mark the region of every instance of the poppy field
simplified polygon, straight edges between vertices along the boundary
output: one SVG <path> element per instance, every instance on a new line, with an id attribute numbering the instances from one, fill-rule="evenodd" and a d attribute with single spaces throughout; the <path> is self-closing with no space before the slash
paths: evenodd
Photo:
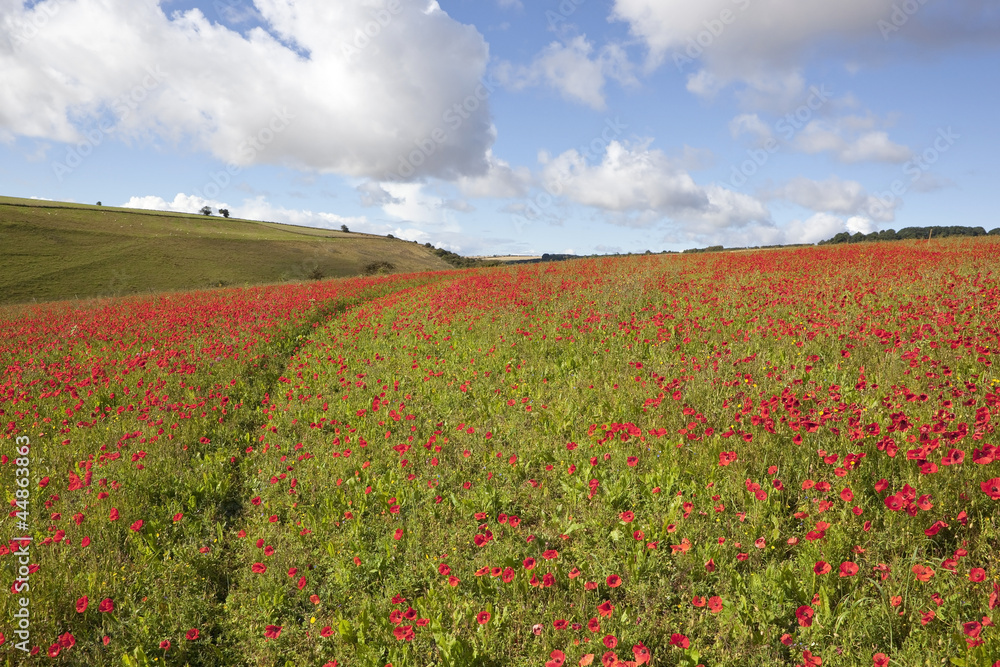
<path id="1" fill-rule="evenodd" d="M 985 238 L 748 252 L 612 257 L 560 263 L 145 297 L 79 306 L 60 304 L 0 314 L 0 475 L 7 504 L 0 557 L 10 594 L 0 596 L 0 659 L 10 664 L 374 666 L 545 665 L 1000 666 L 1000 455 L 995 432 L 1000 406 L 1000 376 L 992 362 L 1000 350 L 1000 243 Z M 30 645 L 21 644 L 19 612 L 30 609 Z"/>

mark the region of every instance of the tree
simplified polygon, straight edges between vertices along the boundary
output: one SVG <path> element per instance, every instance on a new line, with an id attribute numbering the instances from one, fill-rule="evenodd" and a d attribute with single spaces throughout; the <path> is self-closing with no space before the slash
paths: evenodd
<path id="1" fill-rule="evenodd" d="M 229 210 L 225 208 L 221 208 L 220 207 L 219 212 L 224 218 L 229 218 L 230 214 Z"/>
<path id="2" fill-rule="evenodd" d="M 387 238 L 392 239 L 396 238 L 391 234 L 387 234 Z"/>
<path id="3" fill-rule="evenodd" d="M 347 225 L 346 224 L 342 224 L 341 229 L 342 232 L 347 233 L 350 231 Z"/>
<path id="4" fill-rule="evenodd" d="M 206 205 L 200 209 L 200 213 L 206 216 L 211 216 L 212 214 L 212 208 Z"/>
<path id="5" fill-rule="evenodd" d="M 100 201 L 99 201 L 95 204 L 98 206 L 102 206 L 102 202 Z"/>

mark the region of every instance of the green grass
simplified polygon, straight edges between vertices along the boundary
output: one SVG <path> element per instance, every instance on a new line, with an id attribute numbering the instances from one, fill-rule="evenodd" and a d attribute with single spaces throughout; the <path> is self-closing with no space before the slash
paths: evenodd
<path id="1" fill-rule="evenodd" d="M 367 265 L 388 261 L 397 273 L 444 270 L 452 267 L 424 245 L 366 234 L 235 219 L 0 197 L 0 247 L 4 247 L 0 273 L 0 304 L 112 296 L 139 293 L 295 281 L 317 277 L 332 278 L 363 274 Z"/>

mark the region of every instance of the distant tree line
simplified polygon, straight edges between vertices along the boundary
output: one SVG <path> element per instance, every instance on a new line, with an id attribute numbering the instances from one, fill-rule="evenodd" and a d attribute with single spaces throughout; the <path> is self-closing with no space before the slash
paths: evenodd
<path id="1" fill-rule="evenodd" d="M 458 268 L 477 268 L 499 266 L 500 262 L 492 262 L 474 258 L 462 256 L 442 248 L 435 248 L 429 243 L 425 243 L 425 247 L 431 249 L 433 253 L 449 264 Z"/>
<path id="2" fill-rule="evenodd" d="M 1000 236 L 1000 228 L 996 228 L 988 232 L 982 227 L 952 226 L 934 226 L 930 227 L 909 227 L 896 231 L 892 229 L 869 233 L 869 234 L 841 232 L 830 239 L 819 242 L 820 245 L 867 242 L 876 241 L 889 241 L 936 238 L 953 237 L 974 237 L 990 235 L 995 236 Z"/>

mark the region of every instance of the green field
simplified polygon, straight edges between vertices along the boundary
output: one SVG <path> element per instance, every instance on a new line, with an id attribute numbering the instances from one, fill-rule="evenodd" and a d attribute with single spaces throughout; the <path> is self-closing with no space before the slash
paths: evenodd
<path id="1" fill-rule="evenodd" d="M 373 235 L 236 219 L 0 197 L 0 304 L 112 296 L 149 292 L 258 284 L 359 275 L 372 263 L 389 262 L 397 272 L 446 270 L 452 267 L 423 245 Z"/>

